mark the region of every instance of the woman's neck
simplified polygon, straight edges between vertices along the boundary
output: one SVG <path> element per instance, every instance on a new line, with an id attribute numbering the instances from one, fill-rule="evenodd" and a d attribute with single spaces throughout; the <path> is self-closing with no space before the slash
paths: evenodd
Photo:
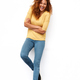
<path id="1" fill-rule="evenodd" d="M 41 16 L 45 11 L 42 12 L 41 10 L 40 15 Z"/>

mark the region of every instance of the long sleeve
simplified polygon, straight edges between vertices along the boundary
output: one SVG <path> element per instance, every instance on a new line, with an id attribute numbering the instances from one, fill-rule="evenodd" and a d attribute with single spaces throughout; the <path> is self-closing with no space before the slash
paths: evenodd
<path id="1" fill-rule="evenodd" d="M 32 13 L 32 7 L 30 7 L 25 18 L 24 22 L 26 22 L 27 17 L 28 18 L 31 19 Z"/>
<path id="2" fill-rule="evenodd" d="M 46 31 L 49 24 L 51 14 L 50 16 L 50 13 L 48 13 L 45 15 L 45 19 L 43 24 L 42 29 Z"/>

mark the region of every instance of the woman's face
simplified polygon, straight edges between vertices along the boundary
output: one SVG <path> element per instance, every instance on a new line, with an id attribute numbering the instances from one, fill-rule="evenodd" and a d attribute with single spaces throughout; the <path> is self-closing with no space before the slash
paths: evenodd
<path id="1" fill-rule="evenodd" d="M 42 0 L 40 4 L 39 3 L 39 8 L 41 12 L 45 12 L 44 11 L 47 5 L 47 1 L 46 0 Z"/>

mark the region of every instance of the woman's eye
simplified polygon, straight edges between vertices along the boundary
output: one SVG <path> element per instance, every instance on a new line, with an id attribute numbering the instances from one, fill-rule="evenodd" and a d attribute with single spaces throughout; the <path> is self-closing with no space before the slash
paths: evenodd
<path id="1" fill-rule="evenodd" d="M 41 2 L 40 4 L 42 4 Z"/>
<path id="2" fill-rule="evenodd" d="M 41 2 L 40 4 L 42 4 Z M 44 5 L 46 5 L 45 3 Z"/>
<path id="3" fill-rule="evenodd" d="M 46 5 L 45 3 L 44 5 Z"/>

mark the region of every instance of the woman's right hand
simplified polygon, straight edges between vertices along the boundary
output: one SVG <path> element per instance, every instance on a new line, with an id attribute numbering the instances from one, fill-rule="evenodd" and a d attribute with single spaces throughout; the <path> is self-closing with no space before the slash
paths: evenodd
<path id="1" fill-rule="evenodd" d="M 27 17 L 26 22 L 31 24 L 31 20 L 28 18 Z"/>

